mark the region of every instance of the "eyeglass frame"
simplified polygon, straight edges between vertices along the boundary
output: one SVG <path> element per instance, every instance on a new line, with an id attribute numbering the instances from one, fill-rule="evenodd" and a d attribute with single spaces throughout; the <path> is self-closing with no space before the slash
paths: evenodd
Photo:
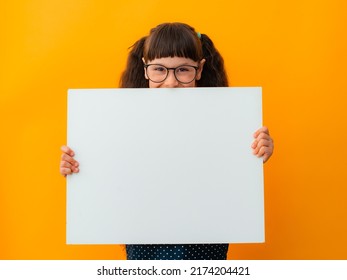
<path id="1" fill-rule="evenodd" d="M 165 68 L 167 70 L 166 77 L 162 80 L 158 82 L 156 81 L 151 80 L 147 72 L 147 75 L 148 79 L 154 83 L 160 83 L 164 82 L 167 78 L 170 70 L 173 70 L 174 76 L 176 80 L 180 83 L 184 84 L 188 84 L 195 80 L 198 72 L 197 72 L 200 66 L 186 65 L 188 64 L 181 65 L 173 68 L 171 67 L 167 67 L 161 64 L 157 64 L 156 63 L 152 64 L 144 64 L 144 67 L 146 70 L 147 71 L 148 66 L 155 65 L 161 66 Z M 176 69 L 180 68 L 185 66 L 193 67 L 195 69 L 195 73 L 194 77 L 191 81 L 187 82 L 182 82 L 177 78 L 176 73 Z"/>

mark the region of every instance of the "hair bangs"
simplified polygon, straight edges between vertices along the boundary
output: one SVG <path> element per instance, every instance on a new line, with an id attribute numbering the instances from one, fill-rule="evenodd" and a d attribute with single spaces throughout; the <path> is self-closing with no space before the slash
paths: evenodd
<path id="1" fill-rule="evenodd" d="M 144 52 L 144 57 L 145 61 L 150 61 L 157 58 L 170 57 L 182 57 L 191 59 L 195 61 L 198 61 L 202 59 L 202 48 L 201 43 L 197 35 L 193 29 L 188 26 L 180 24 L 170 23 L 172 24 L 163 24 L 152 30 L 146 41 Z"/>

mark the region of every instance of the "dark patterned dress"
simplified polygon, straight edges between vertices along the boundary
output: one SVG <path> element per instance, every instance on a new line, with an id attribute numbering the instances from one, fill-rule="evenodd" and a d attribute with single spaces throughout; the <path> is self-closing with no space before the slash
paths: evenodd
<path id="1" fill-rule="evenodd" d="M 130 260 L 226 260 L 228 248 L 228 244 L 169 244 L 167 245 L 126 245 L 127 259 Z"/>

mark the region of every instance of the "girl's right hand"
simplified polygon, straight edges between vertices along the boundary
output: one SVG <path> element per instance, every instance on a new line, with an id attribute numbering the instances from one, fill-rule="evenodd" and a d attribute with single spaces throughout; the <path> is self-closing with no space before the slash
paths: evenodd
<path id="1" fill-rule="evenodd" d="M 79 172 L 79 163 L 73 158 L 75 154 L 74 153 L 68 146 L 62 146 L 61 149 L 63 153 L 61 157 L 60 166 L 60 174 L 64 176 L 65 178 L 67 174 L 68 175 Z"/>

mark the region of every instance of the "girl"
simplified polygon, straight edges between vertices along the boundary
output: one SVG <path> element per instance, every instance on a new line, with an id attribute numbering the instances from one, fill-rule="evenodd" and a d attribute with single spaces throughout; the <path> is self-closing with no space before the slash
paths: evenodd
<path id="1" fill-rule="evenodd" d="M 126 68 L 120 80 L 120 88 L 143 88 L 204 87 L 228 87 L 228 82 L 223 59 L 208 36 L 195 32 L 194 28 L 182 23 L 164 23 L 152 29 L 149 35 L 142 38 L 133 45 L 129 55 Z M 162 260 L 166 259 L 187 260 L 221 260 L 227 258 L 228 244 L 187 244 L 175 245 L 126 245 L 127 258 L 131 260 Z M 262 127 L 254 133 L 254 141 L 251 146 L 253 150 L 253 154 L 262 158 L 265 163 L 273 153 L 273 141 L 266 127 Z M 63 152 L 60 167 L 60 173 L 65 176 L 70 174 L 79 172 L 79 164 L 74 158 L 74 152 L 68 146 L 62 146 Z"/>

